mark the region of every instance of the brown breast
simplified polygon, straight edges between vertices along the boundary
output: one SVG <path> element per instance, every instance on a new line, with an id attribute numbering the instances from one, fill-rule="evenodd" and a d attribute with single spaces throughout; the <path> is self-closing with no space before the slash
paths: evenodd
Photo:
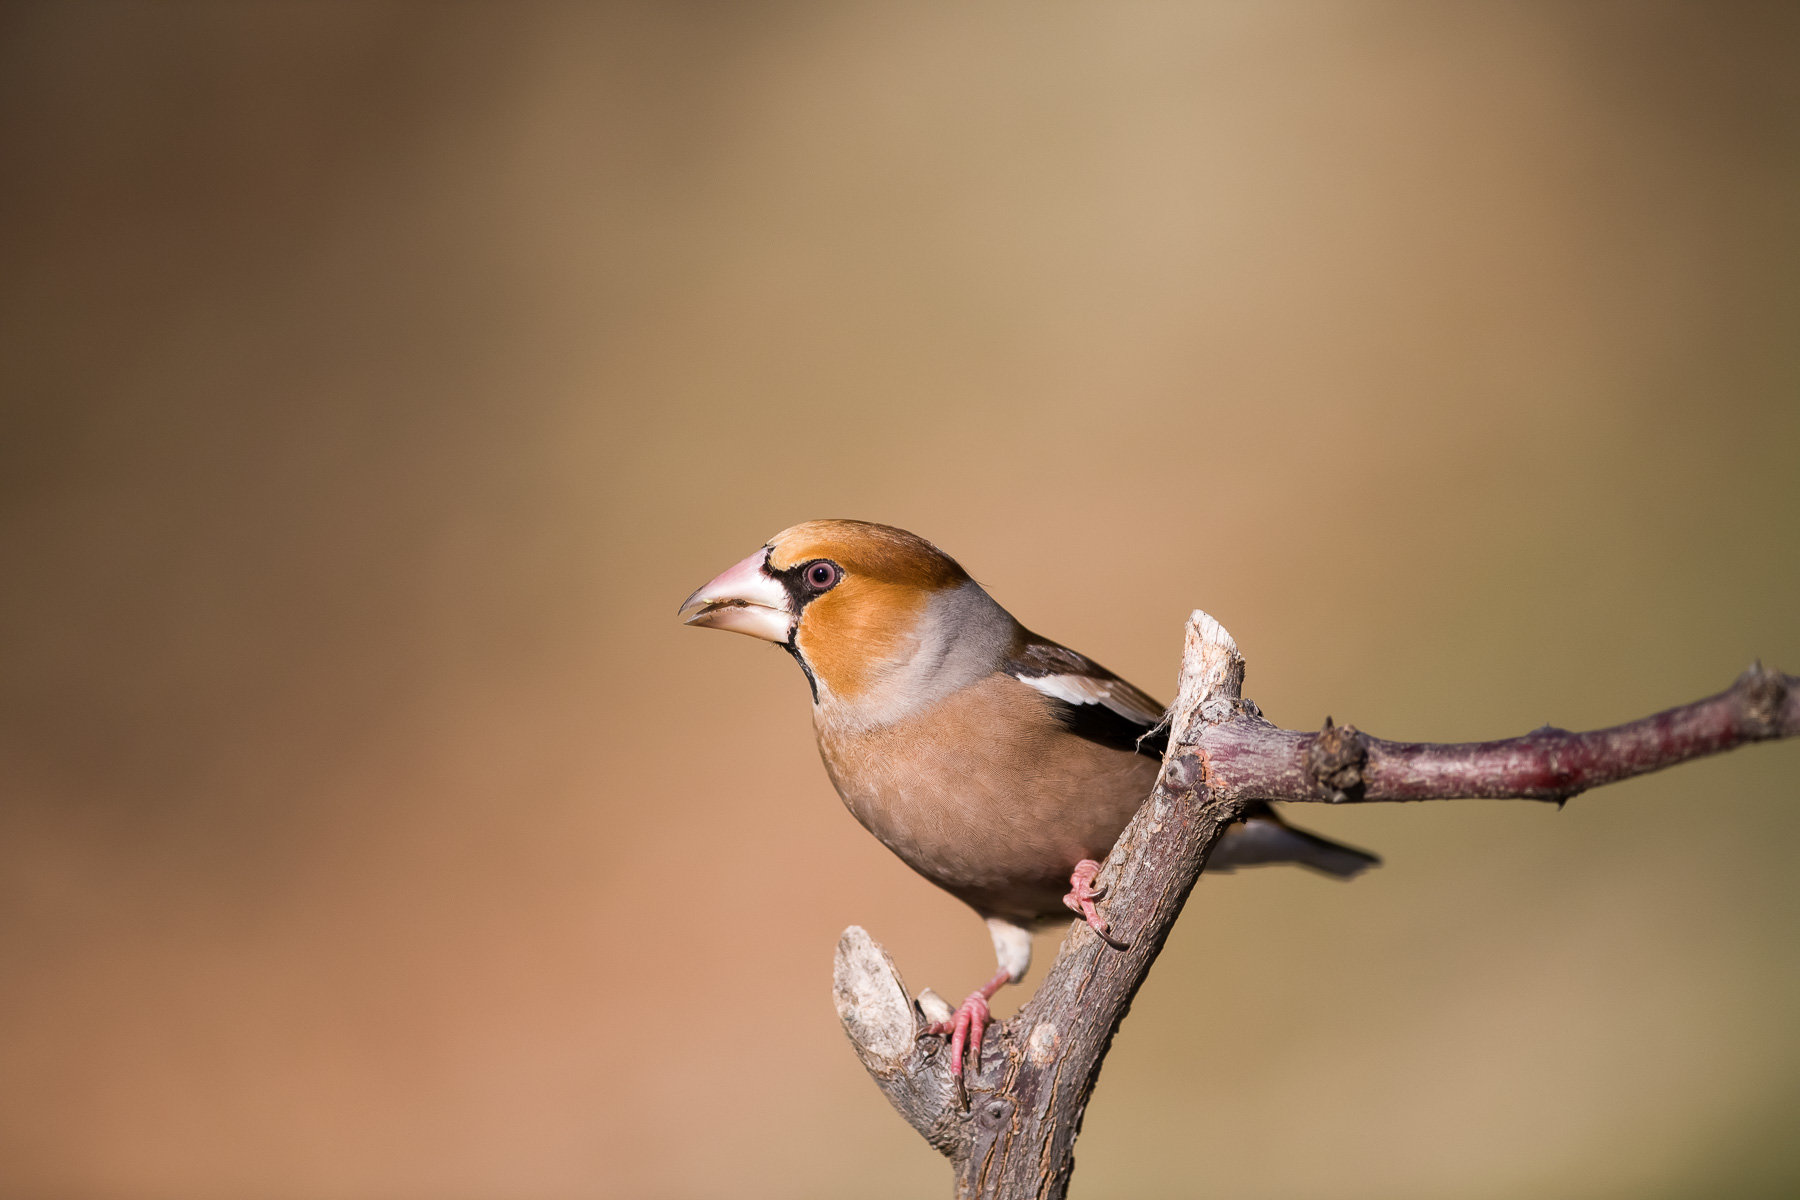
<path id="1" fill-rule="evenodd" d="M 833 782 L 855 818 L 923 876 L 968 902 L 981 913 L 1026 920 L 1067 916 L 1059 899 L 1067 890 L 1070 869 L 1082 858 L 1102 859 L 1154 783 L 1160 764 L 1154 759 L 1102 746 L 1067 733 L 1051 715 L 1046 697 L 1007 675 L 996 674 L 954 693 L 922 713 L 873 730 L 818 728 L 820 751 Z"/>

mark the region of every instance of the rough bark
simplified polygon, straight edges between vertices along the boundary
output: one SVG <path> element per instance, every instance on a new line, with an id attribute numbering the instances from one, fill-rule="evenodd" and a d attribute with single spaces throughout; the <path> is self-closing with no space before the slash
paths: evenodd
<path id="1" fill-rule="evenodd" d="M 1391 743 L 1330 722 L 1316 734 L 1276 728 L 1242 694 L 1245 664 L 1229 634 L 1211 617 L 1197 610 L 1188 622 L 1180 693 L 1171 712 L 1170 747 L 1155 789 L 1115 844 L 1098 881 L 1106 888 L 1103 912 L 1124 948 L 1114 948 L 1077 920 L 1040 988 L 1013 1019 L 990 1029 L 979 1063 L 966 1066 L 963 1081 L 951 1078 L 944 1038 L 918 1036 L 926 1021 L 888 955 L 859 926 L 846 930 L 837 948 L 834 990 L 839 1016 L 863 1064 L 898 1112 L 954 1165 L 957 1197 L 1056 1200 L 1065 1194 L 1073 1168 L 1073 1146 L 1107 1049 L 1221 834 L 1248 801 L 1359 802 L 1486 797 L 1562 801 L 1583 790 L 1752 742 L 1800 733 L 1800 679 L 1752 666 L 1725 693 L 1610 729 L 1578 734 L 1549 728 L 1498 742 L 1455 744 Z"/>

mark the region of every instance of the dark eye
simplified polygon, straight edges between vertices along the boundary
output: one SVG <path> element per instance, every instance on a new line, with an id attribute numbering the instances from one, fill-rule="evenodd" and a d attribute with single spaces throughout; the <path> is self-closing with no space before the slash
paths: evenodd
<path id="1" fill-rule="evenodd" d="M 804 576 L 807 584 L 812 590 L 822 592 L 834 586 L 841 578 L 841 571 L 835 564 L 828 561 L 820 560 L 807 567 Z"/>

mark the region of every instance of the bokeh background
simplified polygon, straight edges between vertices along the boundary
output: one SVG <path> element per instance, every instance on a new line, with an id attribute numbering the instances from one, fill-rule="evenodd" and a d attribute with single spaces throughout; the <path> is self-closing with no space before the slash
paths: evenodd
<path id="1" fill-rule="evenodd" d="M 1754 657 L 1800 669 L 1800 10 L 1791 5 L 1319 3 L 896 5 L 7 4 L 0 30 L 0 1195 L 91 1198 L 890 1197 L 947 1194 L 947 1167 L 888 1111 L 842 1039 L 828 994 L 835 936 L 861 922 L 894 952 L 911 985 L 961 995 L 992 967 L 980 922 L 913 876 L 846 816 L 815 759 L 803 680 L 780 650 L 676 624 L 683 596 L 792 521 L 841 514 L 912 527 L 958 556 L 1022 619 L 1168 698 L 1189 608 L 1220 616 L 1250 657 L 1249 691 L 1276 721 L 1310 728 L 1329 714 L 1390 737 L 1451 740 L 1612 723 L 1720 690 Z M 1075 1186 L 1080 1197 L 1769 1197 L 1800 1192 L 1799 746 L 1753 748 L 1549 807 L 1481 802 L 1294 814 L 1388 859 L 1354 886 L 1281 870 L 1204 880 L 1115 1046 L 1086 1122 Z"/>

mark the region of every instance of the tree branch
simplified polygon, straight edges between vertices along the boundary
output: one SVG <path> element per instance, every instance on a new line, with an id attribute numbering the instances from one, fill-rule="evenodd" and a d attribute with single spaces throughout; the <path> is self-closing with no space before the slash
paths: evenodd
<path id="1" fill-rule="evenodd" d="M 1615 727 L 1578 734 L 1548 726 L 1519 737 L 1480 743 L 1444 744 L 1391 742 L 1327 721 L 1324 730 L 1310 734 L 1276 728 L 1256 716 L 1210 730 L 1205 740 L 1215 790 L 1228 798 L 1331 803 L 1471 798 L 1544 800 L 1560 803 L 1583 791 L 1756 741 L 1792 736 L 1800 731 L 1800 678 L 1769 671 L 1756 662 L 1721 694 Z"/>
<path id="2" fill-rule="evenodd" d="M 837 947 L 834 994 L 840 1019 L 866 1068 L 897 1111 L 955 1166 L 957 1197 L 1058 1200 L 1066 1193 L 1082 1116 L 1110 1043 L 1220 836 L 1249 800 L 1357 802 L 1486 797 L 1564 801 L 1580 791 L 1756 741 L 1800 734 L 1800 679 L 1754 666 L 1718 696 L 1609 729 L 1580 734 L 1549 728 L 1503 741 L 1454 745 L 1388 742 L 1330 722 L 1317 734 L 1278 729 L 1241 695 L 1245 664 L 1229 634 L 1207 614 L 1196 611 L 1187 626 L 1180 692 L 1171 713 L 1170 747 L 1157 785 L 1113 847 L 1099 880 L 1107 889 L 1106 917 L 1126 948 L 1111 948 L 1082 922 L 1075 922 L 1044 982 L 1013 1019 L 991 1030 L 980 1061 L 966 1068 L 967 1090 L 950 1075 L 943 1038 L 918 1036 L 926 1021 L 887 954 L 858 926 L 846 930 Z"/>

